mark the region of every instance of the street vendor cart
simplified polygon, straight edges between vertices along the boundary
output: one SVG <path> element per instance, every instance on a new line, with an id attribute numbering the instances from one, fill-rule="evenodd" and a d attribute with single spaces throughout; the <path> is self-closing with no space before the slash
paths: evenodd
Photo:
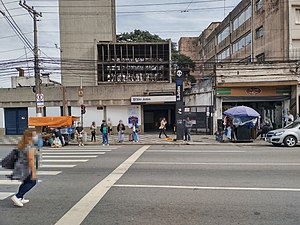
<path id="1" fill-rule="evenodd" d="M 73 116 L 48 116 L 44 117 L 29 117 L 28 120 L 28 126 L 33 126 L 36 128 L 37 132 L 42 134 L 42 138 L 45 144 L 52 136 L 54 134 L 52 133 L 53 129 L 55 129 L 59 131 L 59 132 L 63 137 L 66 144 L 75 136 L 71 134 L 74 133 L 74 121 L 78 121 L 81 117 Z"/>

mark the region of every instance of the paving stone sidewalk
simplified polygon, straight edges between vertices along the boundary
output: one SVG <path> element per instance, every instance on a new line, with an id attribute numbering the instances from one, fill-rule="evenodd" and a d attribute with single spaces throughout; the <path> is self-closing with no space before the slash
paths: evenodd
<path id="1" fill-rule="evenodd" d="M 125 135 L 125 141 L 122 143 L 118 143 L 117 135 L 111 135 L 109 138 L 109 144 L 112 145 L 138 144 L 146 145 L 144 144 L 155 145 L 184 144 L 195 145 L 250 145 L 271 145 L 263 140 L 258 139 L 251 142 L 238 143 L 234 143 L 227 141 L 221 143 L 215 140 L 215 135 L 191 135 L 192 141 L 188 142 L 180 141 L 167 140 L 164 138 L 158 138 L 158 134 L 153 133 L 149 134 L 139 134 L 140 141 L 138 143 L 134 143 L 128 140 L 128 135 Z M 5 135 L 0 137 L 0 145 L 16 145 L 22 136 L 16 135 Z M 85 145 L 97 145 L 101 144 L 101 138 L 98 134 L 96 142 L 90 142 L 90 136 L 85 137 Z M 176 135 L 170 135 L 169 137 L 174 139 Z M 76 144 L 75 140 L 70 144 Z"/>

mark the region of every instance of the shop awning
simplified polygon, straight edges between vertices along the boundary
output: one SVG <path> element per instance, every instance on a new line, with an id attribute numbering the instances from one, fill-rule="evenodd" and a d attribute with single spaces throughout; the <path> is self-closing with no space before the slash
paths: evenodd
<path id="1" fill-rule="evenodd" d="M 72 126 L 74 121 L 80 120 L 79 119 L 79 117 L 73 116 L 49 116 L 47 117 L 29 117 L 28 120 L 28 126 L 34 126 L 38 127 L 40 126 L 57 127 L 65 127 Z"/>

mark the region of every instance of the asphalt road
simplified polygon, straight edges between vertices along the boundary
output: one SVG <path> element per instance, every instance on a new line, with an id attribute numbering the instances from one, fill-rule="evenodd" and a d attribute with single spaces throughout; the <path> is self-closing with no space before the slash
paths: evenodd
<path id="1" fill-rule="evenodd" d="M 31 201 L 22 208 L 14 207 L 8 194 L 17 191 L 18 184 L 8 183 L 4 176 L 5 171 L 0 169 L 0 225 L 7 225 L 21 224 L 28 225 L 68 224 L 99 225 L 131 225 L 135 224 L 180 225 L 190 224 L 201 225 L 211 224 L 230 225 L 238 224 L 253 225 L 300 225 L 300 147 L 292 148 L 265 146 L 237 146 L 233 145 L 216 146 L 210 145 L 177 146 L 173 145 L 163 146 L 158 145 L 152 146 L 131 145 L 123 146 L 85 146 L 81 149 L 76 146 L 60 149 L 44 150 L 43 159 L 43 166 L 40 170 L 39 183 L 26 197 Z M 0 158 L 4 156 L 10 148 L 2 146 L 0 150 Z"/>

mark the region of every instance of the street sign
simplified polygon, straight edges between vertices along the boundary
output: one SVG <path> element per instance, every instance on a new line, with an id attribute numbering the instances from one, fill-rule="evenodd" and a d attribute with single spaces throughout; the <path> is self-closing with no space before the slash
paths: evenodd
<path id="1" fill-rule="evenodd" d="M 181 70 L 177 70 L 177 73 L 176 73 L 178 77 L 181 77 L 183 73 L 182 72 Z"/>
<path id="2" fill-rule="evenodd" d="M 44 95 L 42 94 L 36 94 L 36 101 L 37 107 L 44 107 Z"/>
<path id="3" fill-rule="evenodd" d="M 78 95 L 79 97 L 83 97 L 84 93 L 82 88 L 81 87 L 78 91 Z"/>

